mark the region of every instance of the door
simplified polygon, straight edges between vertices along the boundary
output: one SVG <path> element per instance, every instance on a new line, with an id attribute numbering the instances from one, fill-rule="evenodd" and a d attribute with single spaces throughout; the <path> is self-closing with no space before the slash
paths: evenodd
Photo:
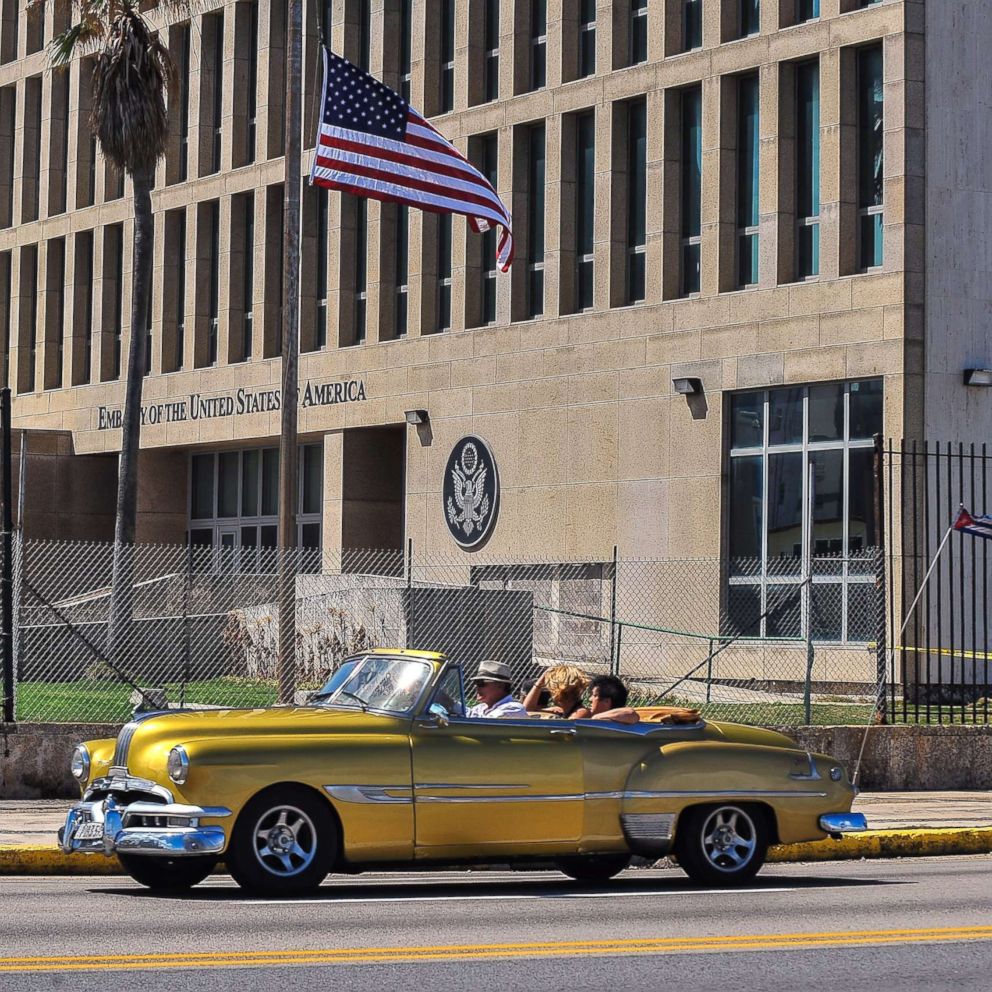
<path id="1" fill-rule="evenodd" d="M 567 852 L 574 849 L 583 832 L 584 782 L 582 755 L 573 722 L 529 719 L 471 719 L 464 716 L 464 704 L 458 701 L 440 721 L 430 713 L 414 721 L 412 738 L 417 857 L 466 857 L 491 853 L 517 854 Z M 459 669 L 451 668 L 434 695 L 447 694 L 448 702 L 461 694 L 454 681 Z"/>

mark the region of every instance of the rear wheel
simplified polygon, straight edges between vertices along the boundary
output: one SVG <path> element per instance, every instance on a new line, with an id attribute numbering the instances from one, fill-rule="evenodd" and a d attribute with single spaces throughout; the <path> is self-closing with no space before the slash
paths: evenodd
<path id="1" fill-rule="evenodd" d="M 119 859 L 126 872 L 136 881 L 152 890 L 163 891 L 182 891 L 188 889 L 202 881 L 212 872 L 217 863 L 217 858 L 197 856 L 193 857 L 169 858 L 154 856 L 118 854 Z"/>
<path id="2" fill-rule="evenodd" d="M 226 856 L 227 865 L 236 882 L 244 889 L 262 894 L 292 894 L 310 891 L 318 886 L 333 866 L 339 847 L 337 824 L 329 806 L 318 797 L 299 787 L 279 786 L 265 791 L 252 799 L 239 816 Z"/>
<path id="3" fill-rule="evenodd" d="M 561 872 L 578 881 L 591 882 L 606 882 L 630 866 L 631 857 L 626 854 L 604 854 L 561 858 L 557 862 L 557 866 Z"/>
<path id="4" fill-rule="evenodd" d="M 764 863 L 770 836 L 770 829 L 766 812 L 760 807 L 743 804 L 702 806 L 685 811 L 678 824 L 675 851 L 679 864 L 691 879 L 702 884 L 729 886 L 741 884 L 753 878 Z"/>

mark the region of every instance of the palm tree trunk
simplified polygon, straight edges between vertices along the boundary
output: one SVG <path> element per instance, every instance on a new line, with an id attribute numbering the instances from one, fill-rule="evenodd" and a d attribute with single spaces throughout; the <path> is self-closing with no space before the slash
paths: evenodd
<path id="1" fill-rule="evenodd" d="M 127 369 L 115 525 L 115 540 L 111 599 L 111 618 L 108 654 L 115 663 L 126 662 L 133 605 L 134 546 L 136 522 L 139 442 L 140 438 L 142 393 L 146 363 L 146 338 L 153 265 L 153 228 L 150 192 L 152 183 L 152 173 L 133 174 L 135 226 L 134 231 L 132 297 Z"/>

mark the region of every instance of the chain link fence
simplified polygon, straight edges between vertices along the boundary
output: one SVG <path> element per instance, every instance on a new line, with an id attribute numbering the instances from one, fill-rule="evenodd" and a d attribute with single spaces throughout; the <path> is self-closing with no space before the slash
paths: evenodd
<path id="1" fill-rule="evenodd" d="M 24 542 L 15 549 L 15 701 L 18 721 L 123 723 L 135 708 L 273 706 L 278 696 L 278 576 L 281 563 L 296 575 L 296 699 L 319 688 L 347 656 L 374 646 L 437 650 L 463 662 L 469 672 L 486 657 L 510 663 L 518 692 L 546 666 L 568 661 L 593 674 L 616 673 L 629 685 L 633 705 L 684 704 L 715 718 L 758 724 L 868 723 L 884 685 L 884 596 L 881 558 L 816 559 L 808 575 L 791 559 L 776 571 L 758 561 L 612 559 L 598 562 L 506 561 L 480 554 L 453 556 L 394 551 L 296 552 L 281 560 L 277 550 L 140 545 L 123 553 L 131 590 L 129 618 L 110 635 L 114 545 L 58 542 Z"/>

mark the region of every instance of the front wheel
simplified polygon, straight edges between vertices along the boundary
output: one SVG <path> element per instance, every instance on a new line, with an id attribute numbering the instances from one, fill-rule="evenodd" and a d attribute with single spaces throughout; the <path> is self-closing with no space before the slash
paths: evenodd
<path id="1" fill-rule="evenodd" d="M 118 854 L 122 867 L 134 880 L 154 891 L 175 892 L 187 890 L 204 880 L 213 870 L 217 863 L 217 858 L 199 856 L 176 858 L 154 856 Z"/>
<path id="2" fill-rule="evenodd" d="M 557 861 L 557 867 L 561 872 L 578 881 L 589 882 L 606 882 L 630 866 L 631 859 L 629 855 L 623 854 L 604 854 L 598 855 L 577 856 L 562 858 Z"/>
<path id="3" fill-rule="evenodd" d="M 254 797 L 240 813 L 226 856 L 226 862 L 233 878 L 244 889 L 261 894 L 297 894 L 316 889 L 329 872 L 337 856 L 339 841 L 337 824 L 328 804 L 303 788 L 288 786 L 273 787 Z"/>
<path id="4" fill-rule="evenodd" d="M 683 813 L 677 828 L 675 852 L 679 864 L 690 878 L 697 883 L 721 886 L 731 886 L 741 884 L 753 878 L 764 863 L 770 837 L 770 830 L 766 813 L 759 807 L 748 805 L 713 805 L 693 808 Z"/>

